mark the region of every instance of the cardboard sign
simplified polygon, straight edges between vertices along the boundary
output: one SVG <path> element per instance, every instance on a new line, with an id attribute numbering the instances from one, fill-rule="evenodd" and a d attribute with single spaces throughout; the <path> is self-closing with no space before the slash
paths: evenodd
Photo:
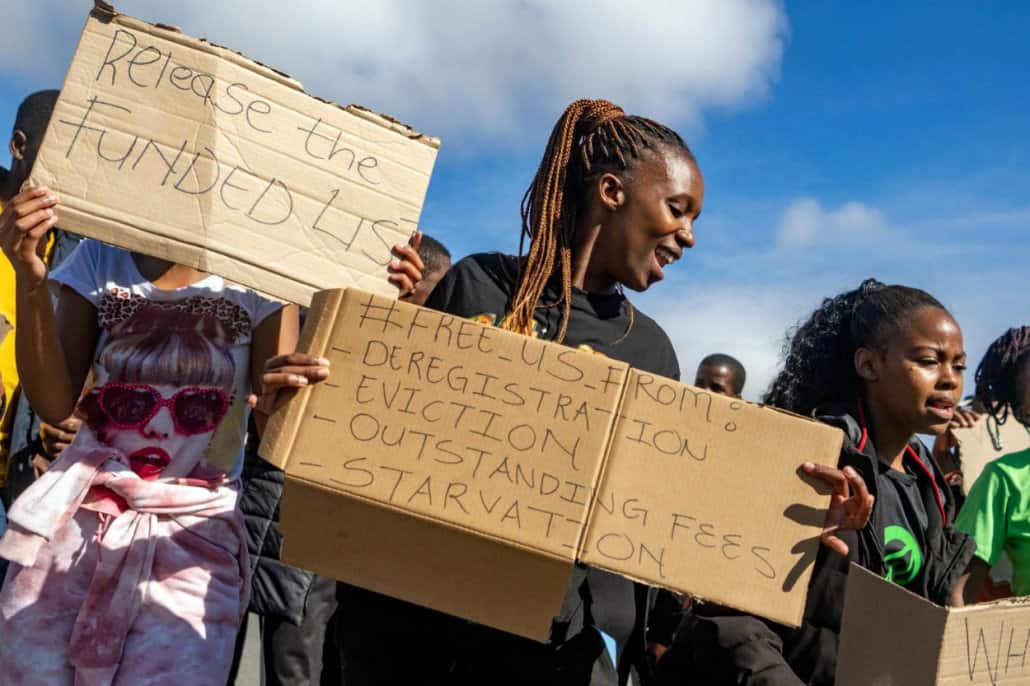
<path id="1" fill-rule="evenodd" d="M 386 279 L 391 245 L 405 242 L 418 222 L 439 142 L 392 120 L 355 106 L 343 107 L 307 95 L 298 82 L 227 49 L 189 37 L 172 28 L 147 23 L 98 6 L 88 18 L 29 181 L 57 191 L 62 228 L 123 247 L 198 268 L 283 299 L 307 305 L 316 289 L 351 286 L 391 296 L 396 292 Z"/>
<path id="2" fill-rule="evenodd" d="M 526 636 L 543 640 L 562 602 L 628 369 L 623 363 L 350 289 L 317 294 L 299 347 L 331 360 L 331 379 L 300 392 L 290 406 L 272 417 L 262 445 L 262 455 L 287 471 L 281 525 L 285 540 L 283 556 L 288 563 Z"/>
<path id="3" fill-rule="evenodd" d="M 633 370 L 627 383 L 626 394 L 582 554 L 585 563 L 740 609 L 747 609 L 786 625 L 800 625 L 826 507 L 826 497 L 794 474 L 805 461 L 835 464 L 841 447 L 842 432 L 828 426 Z"/>
<path id="4" fill-rule="evenodd" d="M 298 391 L 273 413 L 262 444 L 262 456 L 287 471 L 281 522 L 285 543 L 282 557 L 291 564 L 539 641 L 547 638 L 552 618 L 559 613 L 574 563 L 579 560 L 651 584 L 700 595 L 792 625 L 799 624 L 827 500 L 794 473 L 805 460 L 835 464 L 843 437 L 838 430 L 790 415 L 720 397 L 661 378 L 632 371 L 624 363 L 347 288 L 316 295 L 299 348 L 331 359 L 332 374 L 326 382 Z"/>
<path id="5" fill-rule="evenodd" d="M 963 478 L 963 489 L 967 494 L 988 463 L 1003 456 L 1030 448 L 1030 431 L 1011 416 L 1004 424 L 998 426 L 993 418 L 984 415 L 973 427 L 951 429 L 959 445 Z"/>
<path id="6" fill-rule="evenodd" d="M 951 609 L 939 606 L 883 579 L 862 567 L 852 565 L 848 579 L 836 677 L 836 686 L 926 686 L 962 684 L 977 686 L 998 686 L 1030 683 L 1030 598 L 1021 598 Z"/>

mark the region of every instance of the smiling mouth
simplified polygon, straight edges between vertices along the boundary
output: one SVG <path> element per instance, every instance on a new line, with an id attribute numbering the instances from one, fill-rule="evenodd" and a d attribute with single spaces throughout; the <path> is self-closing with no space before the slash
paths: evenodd
<path id="1" fill-rule="evenodd" d="M 675 262 L 679 259 L 679 255 L 673 251 L 663 246 L 658 246 L 655 250 L 655 256 L 659 266 L 663 268 L 666 266 Z"/>
<path id="2" fill-rule="evenodd" d="M 131 469 L 143 479 L 148 480 L 156 479 L 171 462 L 169 454 L 161 448 L 153 447 L 148 447 L 136 451 L 128 456 Z"/>

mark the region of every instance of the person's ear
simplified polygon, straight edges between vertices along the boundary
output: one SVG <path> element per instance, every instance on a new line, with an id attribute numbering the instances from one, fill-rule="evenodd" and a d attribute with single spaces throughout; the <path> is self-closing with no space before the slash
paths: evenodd
<path id="1" fill-rule="evenodd" d="M 878 362 L 879 357 L 872 349 L 861 347 L 855 351 L 854 358 L 854 365 L 857 375 L 863 380 L 867 382 L 875 382 L 879 380 L 880 372 Z"/>
<path id="2" fill-rule="evenodd" d="M 24 160 L 25 156 L 26 148 L 28 141 L 27 135 L 20 129 L 15 129 L 9 142 L 9 150 L 13 160 Z"/>
<path id="3" fill-rule="evenodd" d="M 601 175 L 597 182 L 597 188 L 601 205 L 610 211 L 615 211 L 624 204 L 626 199 L 624 186 L 622 180 L 616 175 L 610 172 Z"/>

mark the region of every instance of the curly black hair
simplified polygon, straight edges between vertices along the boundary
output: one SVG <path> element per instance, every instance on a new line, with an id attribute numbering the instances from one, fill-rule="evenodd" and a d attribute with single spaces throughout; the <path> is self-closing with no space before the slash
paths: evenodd
<path id="1" fill-rule="evenodd" d="M 1015 378 L 1022 362 L 1030 359 L 1030 325 L 1010 329 L 991 344 L 976 370 L 975 379 L 976 384 L 975 397 L 999 425 L 1004 423 L 1017 402 Z"/>
<path id="2" fill-rule="evenodd" d="M 887 335 L 896 330 L 910 313 L 926 306 L 948 311 L 939 301 L 921 289 L 898 285 L 886 285 L 874 279 L 867 279 L 857 288 L 826 299 L 804 322 L 789 332 L 784 347 L 784 365 L 771 384 L 763 399 L 763 403 L 808 416 L 831 403 L 855 398 L 861 390 L 859 378 L 854 367 L 855 350 L 864 347 L 881 347 Z"/>

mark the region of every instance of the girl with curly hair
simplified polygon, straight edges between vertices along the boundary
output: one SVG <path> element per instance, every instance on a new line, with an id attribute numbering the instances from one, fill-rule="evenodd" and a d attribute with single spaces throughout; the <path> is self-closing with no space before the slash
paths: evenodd
<path id="1" fill-rule="evenodd" d="M 973 551 L 973 542 L 952 527 L 955 505 L 946 488 L 943 473 L 916 434 L 938 434 L 947 429 L 961 395 L 966 358 L 960 328 L 942 304 L 923 290 L 868 280 L 855 289 L 827 299 L 793 334 L 786 346 L 786 358 L 764 399 L 767 404 L 808 416 L 840 428 L 846 434 L 838 467 L 861 476 L 874 502 L 868 524 L 855 531 L 841 532 L 842 546 L 819 548 L 802 625 L 798 630 L 768 624 L 753 617 L 704 606 L 660 664 L 666 683 L 813 685 L 828 686 L 834 683 L 838 643 L 849 564 L 856 563 L 936 603 L 945 603 Z"/>

